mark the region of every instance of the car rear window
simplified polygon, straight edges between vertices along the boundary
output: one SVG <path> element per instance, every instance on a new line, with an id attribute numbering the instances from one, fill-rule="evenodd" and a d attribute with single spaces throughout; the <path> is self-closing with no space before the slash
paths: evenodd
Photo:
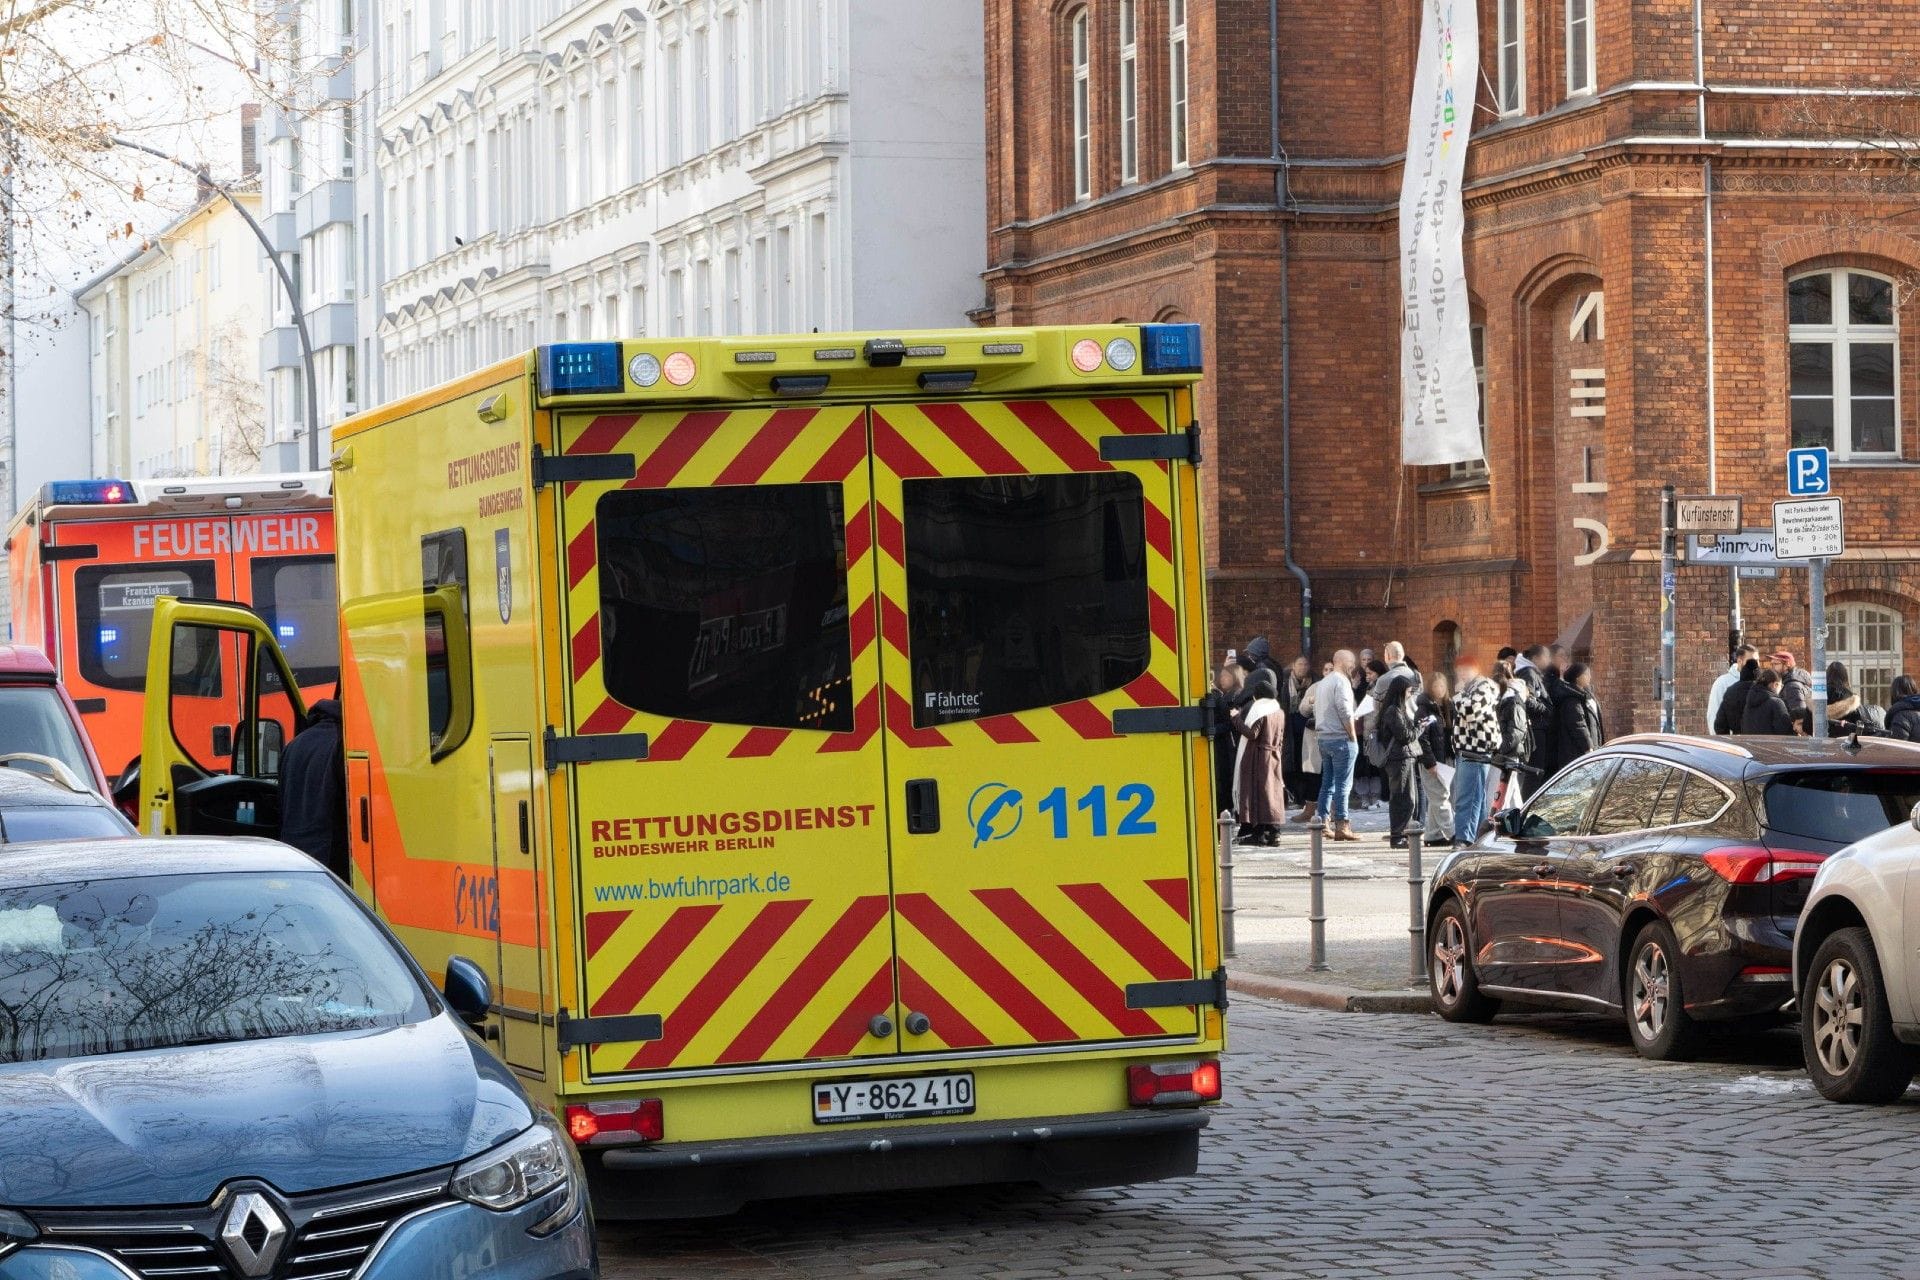
<path id="1" fill-rule="evenodd" d="M 0 842 L 15 843 L 43 840 L 61 840 L 128 837 L 138 833 L 118 812 L 105 806 L 65 805 L 16 808 L 0 811 Z"/>
<path id="2" fill-rule="evenodd" d="M 914 721 L 920 727 L 1064 704 L 1120 688 L 1146 672 L 1151 640 L 1142 485 L 1133 474 L 1110 473 L 909 480 L 903 486 Z"/>
<path id="3" fill-rule="evenodd" d="M 1864 769 L 1785 774 L 1768 782 L 1763 793 L 1766 827 L 1774 833 L 1850 844 L 1907 820 L 1920 797 L 1920 772 Z"/>
<path id="4" fill-rule="evenodd" d="M 53 686 L 0 686 L 0 756 L 22 753 L 49 757 L 65 764 L 81 781 L 92 784 L 94 780 L 92 767 L 66 704 Z"/>

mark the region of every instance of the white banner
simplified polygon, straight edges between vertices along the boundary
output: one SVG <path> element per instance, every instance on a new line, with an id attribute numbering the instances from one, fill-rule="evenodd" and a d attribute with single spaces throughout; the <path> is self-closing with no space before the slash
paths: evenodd
<path id="1" fill-rule="evenodd" d="M 1413 91 L 1400 215 L 1402 296 L 1402 451 L 1405 465 L 1435 465 L 1483 459 L 1463 251 L 1464 215 L 1462 188 L 1469 133 L 1479 76 L 1478 12 L 1475 0 L 1426 0 Z"/>

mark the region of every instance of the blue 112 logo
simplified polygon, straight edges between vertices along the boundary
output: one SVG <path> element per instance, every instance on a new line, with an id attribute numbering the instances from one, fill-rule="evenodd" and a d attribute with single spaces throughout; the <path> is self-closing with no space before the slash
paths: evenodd
<path id="1" fill-rule="evenodd" d="M 1071 801 L 1066 787 L 1056 787 L 1042 796 L 1034 806 L 1038 814 L 1050 819 L 1050 834 L 1055 840 L 1068 840 L 1078 826 L 1094 838 L 1143 836 L 1157 833 L 1157 822 L 1151 817 L 1156 795 L 1149 785 L 1135 781 L 1116 788 L 1109 799 L 1108 787 L 1098 783 Z M 1012 837 L 1024 822 L 1025 799 L 1022 793 L 1002 782 L 982 784 L 969 799 L 966 813 L 973 832 L 973 848 Z"/>

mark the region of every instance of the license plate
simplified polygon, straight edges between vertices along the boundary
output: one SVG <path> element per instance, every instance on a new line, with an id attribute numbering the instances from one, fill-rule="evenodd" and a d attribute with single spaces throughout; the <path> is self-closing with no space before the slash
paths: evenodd
<path id="1" fill-rule="evenodd" d="M 902 1077 L 880 1078 L 818 1083 L 813 1086 L 813 1120 L 819 1124 L 972 1114 L 975 1109 L 974 1078 L 970 1071 Z"/>

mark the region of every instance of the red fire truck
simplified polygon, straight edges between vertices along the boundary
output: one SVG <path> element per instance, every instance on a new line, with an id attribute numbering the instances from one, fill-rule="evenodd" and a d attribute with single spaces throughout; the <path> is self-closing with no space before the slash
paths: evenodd
<path id="1" fill-rule="evenodd" d="M 339 675 L 331 474 L 322 473 L 222 477 L 61 481 L 47 483 L 15 519 L 7 535 L 12 640 L 45 649 L 78 707 L 103 767 L 116 776 L 139 754 L 153 600 L 165 595 L 244 602 L 263 616 L 280 642 L 308 699 L 331 695 Z M 202 679 L 198 671 L 176 671 L 176 680 Z"/>

